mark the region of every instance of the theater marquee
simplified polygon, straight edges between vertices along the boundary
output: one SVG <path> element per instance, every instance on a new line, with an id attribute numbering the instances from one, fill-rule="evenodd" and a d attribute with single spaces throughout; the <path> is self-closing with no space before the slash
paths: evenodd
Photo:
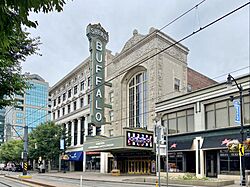
<path id="1" fill-rule="evenodd" d="M 106 46 L 109 37 L 107 32 L 102 28 L 100 24 L 92 24 L 94 25 L 89 24 L 87 27 L 87 36 L 89 40 L 89 48 L 91 55 L 91 59 L 92 63 L 91 64 L 91 74 L 90 76 L 92 81 L 91 82 L 91 101 L 90 105 L 91 115 L 90 123 L 92 123 L 95 125 L 100 127 L 101 125 L 105 124 L 104 111 L 104 105 L 105 91 L 104 87 L 105 79 L 105 71 L 104 73 L 105 65 L 105 58 Z"/>

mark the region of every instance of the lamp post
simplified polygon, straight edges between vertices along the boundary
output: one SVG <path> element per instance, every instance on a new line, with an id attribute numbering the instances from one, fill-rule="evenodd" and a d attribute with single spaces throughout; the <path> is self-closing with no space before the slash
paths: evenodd
<path id="1" fill-rule="evenodd" d="M 158 149 L 157 154 L 158 152 L 156 159 L 157 157 L 157 162 L 158 178 L 158 186 L 161 187 L 160 171 L 161 168 L 159 167 L 161 166 L 160 163 L 161 163 L 160 158 L 160 147 L 161 131 L 162 127 L 161 120 L 161 116 L 159 115 L 157 115 L 154 120 L 156 124 L 155 125 L 155 134 L 157 138 L 157 144 L 158 148 L 157 146 Z"/>
<path id="2" fill-rule="evenodd" d="M 241 127 L 240 131 L 241 137 L 241 144 L 243 144 L 244 140 L 244 127 L 243 122 L 244 124 L 243 119 L 243 111 L 242 92 L 243 90 L 241 84 L 238 84 L 236 80 L 235 81 L 234 77 L 229 74 L 228 75 L 227 80 L 227 84 L 228 86 L 232 86 L 232 82 L 234 82 L 236 85 L 239 91 L 240 97 L 239 95 L 240 103 L 240 123 Z M 245 158 L 243 154 L 240 158 L 241 164 L 241 174 L 242 172 L 241 184 L 242 186 L 246 186 L 245 169 Z"/>

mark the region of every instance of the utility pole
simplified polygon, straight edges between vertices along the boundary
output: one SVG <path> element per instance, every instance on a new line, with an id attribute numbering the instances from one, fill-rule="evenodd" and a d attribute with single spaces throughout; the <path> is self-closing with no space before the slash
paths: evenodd
<path id="1" fill-rule="evenodd" d="M 24 139 L 24 144 L 23 159 L 23 176 L 27 175 L 28 165 L 28 127 L 26 124 L 24 127 L 24 136 L 23 141 Z"/>

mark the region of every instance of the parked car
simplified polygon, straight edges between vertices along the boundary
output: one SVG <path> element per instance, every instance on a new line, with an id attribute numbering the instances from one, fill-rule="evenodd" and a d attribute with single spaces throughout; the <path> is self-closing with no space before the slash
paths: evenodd
<path id="1" fill-rule="evenodd" d="M 23 170 L 21 165 L 16 165 L 12 167 L 12 171 L 15 172 L 22 172 Z"/>
<path id="2" fill-rule="evenodd" d="M 5 171 L 12 171 L 12 167 L 14 166 L 11 165 L 6 165 L 4 168 Z"/>
<path id="3" fill-rule="evenodd" d="M 5 166 L 5 164 L 1 163 L 0 166 L 0 170 L 4 170 Z"/>

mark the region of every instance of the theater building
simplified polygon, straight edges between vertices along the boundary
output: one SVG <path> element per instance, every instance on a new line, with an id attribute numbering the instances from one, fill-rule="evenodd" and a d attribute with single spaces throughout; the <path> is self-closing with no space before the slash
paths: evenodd
<path id="1" fill-rule="evenodd" d="M 176 173 L 182 173 L 189 172 L 194 173 L 199 177 L 211 177 L 226 178 L 230 175 L 240 174 L 240 159 L 238 151 L 229 151 L 227 146 L 228 142 L 235 141 L 241 142 L 240 125 L 235 122 L 236 111 L 233 102 L 230 97 L 234 96 L 235 100 L 239 99 L 239 91 L 235 84 L 231 89 L 227 88 L 226 82 L 214 85 L 162 101 L 156 103 L 156 112 L 161 118 L 162 125 L 168 129 L 168 140 L 169 172 Z M 244 139 L 250 138 L 249 132 L 250 128 L 250 74 L 236 78 L 237 83 L 243 87 L 243 109 Z M 250 150 L 245 149 L 245 166 L 248 171 L 250 168 Z M 166 145 L 161 145 L 161 149 L 162 156 L 161 160 L 162 164 L 162 171 L 164 167 L 166 152 Z"/>
<path id="2" fill-rule="evenodd" d="M 132 37 L 126 42 L 122 50 L 114 55 L 108 50 L 104 48 L 108 42 L 108 33 L 102 28 L 100 24 L 95 25 L 89 25 L 87 29 L 87 36 L 90 42 L 90 56 L 58 82 L 50 89 L 50 94 L 52 98 L 52 120 L 64 127 L 71 136 L 71 145 L 67 147 L 66 151 L 69 155 L 68 165 L 71 171 L 81 170 L 86 171 L 99 171 L 103 173 L 109 172 L 114 168 L 119 169 L 122 173 L 137 174 L 147 174 L 155 172 L 155 151 L 153 129 L 154 131 L 155 103 L 163 101 L 174 96 L 179 96 L 189 92 L 215 83 L 214 81 L 189 68 L 187 62 L 188 48 L 181 44 L 173 45 L 176 41 L 161 31 L 151 28 L 147 34 L 143 35 L 134 30 Z"/>

